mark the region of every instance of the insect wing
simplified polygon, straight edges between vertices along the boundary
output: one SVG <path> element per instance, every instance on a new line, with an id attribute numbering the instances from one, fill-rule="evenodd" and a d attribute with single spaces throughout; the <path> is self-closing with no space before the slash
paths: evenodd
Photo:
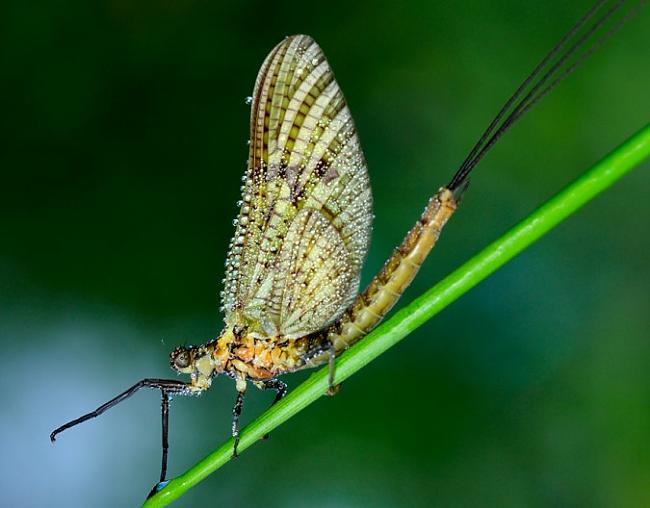
<path id="1" fill-rule="evenodd" d="M 274 48 L 264 62 L 257 78 L 252 101 L 249 161 L 243 188 L 242 205 L 228 256 L 223 301 L 226 323 L 235 326 L 247 326 L 250 333 L 263 337 L 300 337 L 328 326 L 347 308 L 358 292 L 360 271 L 368 249 L 372 219 L 372 200 L 366 165 L 349 109 L 322 50 L 309 36 L 298 35 L 287 38 Z"/>

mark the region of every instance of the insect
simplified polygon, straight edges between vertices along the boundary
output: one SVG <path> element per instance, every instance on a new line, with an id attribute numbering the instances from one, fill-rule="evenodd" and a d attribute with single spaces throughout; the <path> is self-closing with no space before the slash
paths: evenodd
<path id="1" fill-rule="evenodd" d="M 189 375 L 189 381 L 145 378 L 98 408 L 52 431 L 52 442 L 60 432 L 99 415 L 144 387 L 160 389 L 162 398 L 162 460 L 160 483 L 165 482 L 167 465 L 169 400 L 171 395 L 197 395 L 210 388 L 213 378 L 222 373 L 233 379 L 237 393 L 232 418 L 233 456 L 237 455 L 240 415 L 248 385 L 275 392 L 274 404 L 287 393 L 286 384 L 279 379 L 280 375 L 328 363 L 330 371 L 330 393 L 334 393 L 334 358 L 363 337 L 383 319 L 413 279 L 466 191 L 472 171 L 501 136 L 523 115 L 581 63 L 632 15 L 639 5 L 622 12 L 623 0 L 611 4 L 601 0 L 565 35 L 515 91 L 474 146 L 449 183 L 433 194 L 418 220 L 367 287 L 359 294 L 360 273 L 369 245 L 372 223 L 372 200 L 366 164 L 348 105 L 320 47 L 307 35 L 287 37 L 269 53 L 258 74 L 251 103 L 249 161 L 243 181 L 239 215 L 235 220 L 236 230 L 229 249 L 222 297 L 226 325 L 218 337 L 202 345 L 176 348 L 170 355 L 170 365 L 176 372 Z"/>

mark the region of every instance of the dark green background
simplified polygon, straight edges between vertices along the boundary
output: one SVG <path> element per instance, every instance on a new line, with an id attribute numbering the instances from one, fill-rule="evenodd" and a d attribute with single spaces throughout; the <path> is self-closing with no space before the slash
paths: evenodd
<path id="1" fill-rule="evenodd" d="M 0 332 L 2 351 L 0 502 L 2 506 L 136 507 L 157 478 L 159 463 L 159 395 L 143 392 L 99 419 L 63 435 L 54 447 L 47 438 L 52 428 L 93 408 L 142 377 L 169 376 L 167 354 L 176 344 L 209 340 L 221 330 L 218 293 L 245 160 L 249 109 L 244 103 L 265 54 L 286 34 L 310 33 L 325 49 L 353 113 L 369 165 L 377 217 L 364 282 L 375 272 L 419 214 L 429 195 L 449 178 L 492 115 L 544 52 L 585 12 L 591 2 L 302 2 L 27 2 L 11 0 L 0 6 L 0 169 Z M 650 505 L 650 461 L 649 172 L 647 163 L 389 352 L 347 382 L 338 397 L 320 400 L 186 495 L 177 506 L 496 506 L 636 507 Z M 404 300 L 409 301 L 491 241 L 650 119 L 649 12 L 645 10 L 498 144 L 479 169 L 464 202 Z M 173 401 L 170 475 L 182 472 L 228 437 L 234 390 L 231 380 L 217 379 L 206 397 Z M 245 406 L 244 423 L 260 413 L 272 396 L 253 390 Z M 299 374 L 285 377 L 292 387 L 306 376 Z"/>

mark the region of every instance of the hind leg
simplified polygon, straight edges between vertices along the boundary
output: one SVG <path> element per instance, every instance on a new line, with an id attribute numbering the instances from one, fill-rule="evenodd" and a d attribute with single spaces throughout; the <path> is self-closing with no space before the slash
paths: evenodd
<path id="1" fill-rule="evenodd" d="M 328 341 L 327 347 L 328 357 L 329 372 L 328 381 L 328 389 L 326 393 L 329 396 L 333 396 L 337 394 L 341 389 L 342 383 L 334 384 L 335 369 L 335 365 L 336 351 L 334 345 L 331 341 Z"/>
<path id="2" fill-rule="evenodd" d="M 329 397 L 335 395 L 341 389 L 341 383 L 334 385 L 335 369 L 336 349 L 332 341 L 328 339 L 319 339 L 310 349 L 303 358 L 303 361 L 308 364 L 313 361 L 313 362 L 310 366 L 320 365 L 324 362 L 324 358 L 318 358 L 327 354 L 327 359 L 329 368 L 328 383 L 328 389 L 326 393 Z"/>

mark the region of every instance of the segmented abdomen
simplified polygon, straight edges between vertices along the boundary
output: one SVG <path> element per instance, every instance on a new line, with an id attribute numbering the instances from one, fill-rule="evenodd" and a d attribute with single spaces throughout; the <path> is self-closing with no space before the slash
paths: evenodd
<path id="1" fill-rule="evenodd" d="M 397 301 L 416 275 L 422 263 L 435 244 L 442 229 L 457 207 L 452 191 L 442 187 L 430 200 L 419 220 L 410 230 L 400 245 L 386 262 L 380 271 L 337 322 L 326 330 L 313 336 L 312 349 L 320 353 L 309 359 L 305 367 L 311 367 L 327 361 L 326 345 L 331 343 L 335 347 L 337 354 L 351 346 L 374 328 L 390 310 Z"/>

